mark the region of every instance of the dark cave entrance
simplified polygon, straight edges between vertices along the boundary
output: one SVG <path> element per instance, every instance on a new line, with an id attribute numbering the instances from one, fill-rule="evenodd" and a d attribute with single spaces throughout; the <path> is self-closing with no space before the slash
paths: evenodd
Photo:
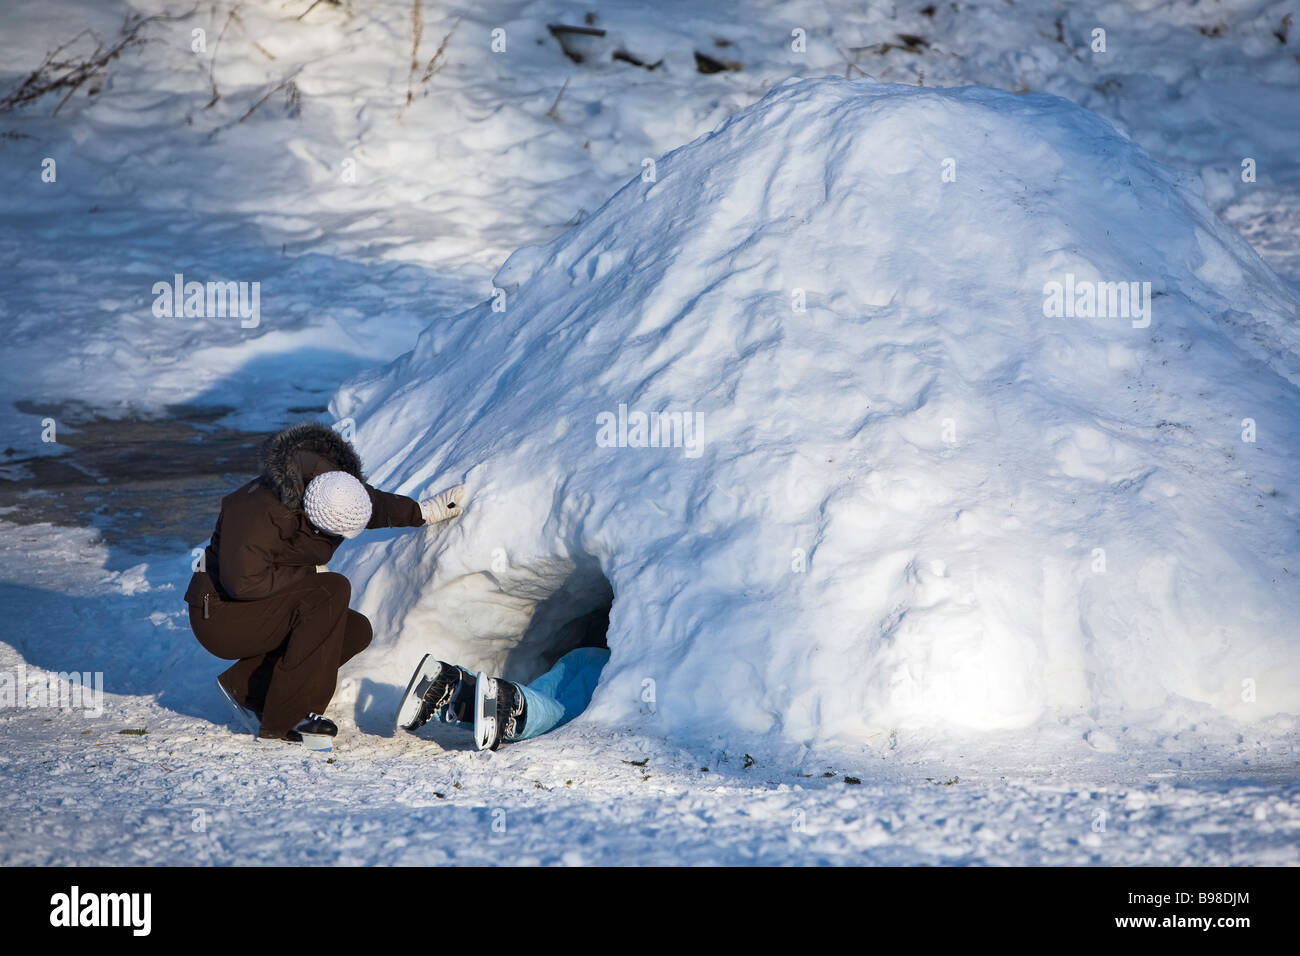
<path id="1" fill-rule="evenodd" d="M 537 604 L 531 619 L 517 645 L 508 652 L 502 676 L 509 680 L 529 682 L 547 671 L 566 653 L 580 647 L 608 647 L 607 635 L 614 597 L 612 586 L 593 558 L 579 564 L 552 594 Z"/>

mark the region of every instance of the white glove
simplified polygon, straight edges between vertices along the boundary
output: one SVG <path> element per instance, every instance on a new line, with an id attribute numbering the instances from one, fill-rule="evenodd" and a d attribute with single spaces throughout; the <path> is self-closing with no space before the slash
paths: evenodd
<path id="1" fill-rule="evenodd" d="M 458 517 L 463 509 L 466 497 L 464 485 L 458 485 L 440 492 L 432 498 L 421 501 L 420 506 L 426 524 L 433 524 Z"/>
<path id="2" fill-rule="evenodd" d="M 315 568 L 316 573 L 325 573 L 329 570 L 327 565 L 316 565 Z"/>

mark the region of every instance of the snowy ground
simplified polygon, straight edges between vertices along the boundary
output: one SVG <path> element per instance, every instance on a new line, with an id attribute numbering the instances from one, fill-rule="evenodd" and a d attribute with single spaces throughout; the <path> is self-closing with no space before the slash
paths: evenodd
<path id="1" fill-rule="evenodd" d="M 1300 796 L 1294 721 L 1283 717 L 1233 735 L 1195 711 L 1168 714 L 1167 727 L 1110 735 L 1083 719 L 1013 735 L 918 741 L 907 751 L 883 739 L 860 751 L 798 755 L 686 750 L 654 734 L 654 717 L 621 732 L 576 724 L 523 745 L 478 754 L 455 728 L 428 727 L 417 737 L 391 731 L 394 688 L 345 681 L 334 708 L 341 718 L 341 743 L 331 755 L 306 753 L 236 732 L 210 680 L 220 667 L 194 644 L 171 588 L 151 586 L 148 560 L 114 573 L 103 570 L 106 549 L 92 532 L 5 523 L 0 529 L 0 603 L 5 608 L 7 640 L 0 647 L 0 674 L 26 667 L 28 685 L 73 666 L 105 674 L 102 715 L 40 707 L 0 709 L 0 860 L 5 864 L 439 864 L 443 863 L 642 864 L 727 863 L 1159 865 L 1300 864 Z"/>
<path id="2" fill-rule="evenodd" d="M 0 831 L 6 864 L 544 864 L 880 864 L 1157 865 L 1295 864 L 1300 861 L 1300 791 L 1292 748 L 1273 753 L 1252 743 L 1114 759 L 1082 755 L 1067 765 L 999 767 L 987 756 L 922 762 L 863 755 L 841 761 L 811 758 L 798 768 L 746 764 L 746 754 L 686 752 L 652 736 L 574 728 L 498 753 L 473 753 L 463 735 L 441 733 L 445 751 L 430 738 L 359 736 L 352 721 L 343 722 L 347 739 L 332 756 L 288 751 L 176 713 L 141 696 L 114 695 L 100 719 L 52 718 L 42 711 L 8 712 L 0 719 L 6 746 L 0 758 Z M 0 666 L 13 667 L 18 656 L 6 650 Z M 1014 749 L 995 758 L 1014 764 Z"/>
<path id="3" fill-rule="evenodd" d="M 653 717 L 617 731 L 581 725 L 491 756 L 388 733 L 394 688 L 352 678 L 335 703 L 345 737 L 333 756 L 302 754 L 232 734 L 211 680 L 221 667 L 193 643 L 179 600 L 191 557 L 210 529 L 216 494 L 244 477 L 241 435 L 322 411 L 344 378 L 411 348 L 420 329 L 491 295 L 490 276 L 515 248 L 551 239 L 640 172 L 641 164 L 706 132 L 787 76 L 827 73 L 933 85 L 971 83 L 1060 94 L 1109 118 L 1162 161 L 1201 178 L 1211 205 L 1288 281 L 1300 282 L 1300 31 L 1286 28 L 1287 2 L 1191 3 L 770 4 L 600 4 L 598 24 L 611 32 L 579 65 L 564 56 L 545 24 L 579 22 L 585 9 L 561 3 L 418 4 L 419 40 L 410 1 L 310 6 L 309 0 L 192 6 L 164 1 L 67 2 L 0 9 L 1 96 L 85 26 L 111 45 L 128 13 L 164 15 L 58 109 L 62 91 L 0 117 L 0 365 L 5 369 L 0 394 L 0 673 L 103 672 L 107 697 L 100 718 L 42 708 L 0 708 L 0 863 L 789 863 L 1297 864 L 1300 860 L 1300 735 L 1289 717 L 1231 729 L 1190 709 L 1131 732 L 1078 720 L 1015 735 L 873 744 L 853 753 L 688 752 L 656 735 Z M 263 282 L 263 321 L 158 319 L 150 287 L 175 274 Z M 1087 50 L 1093 26 L 1107 27 L 1110 53 L 1100 59 Z M 226 440 L 229 458 L 213 464 L 196 436 Z M 697 73 L 700 51 L 744 69 Z M 653 71 L 609 58 L 616 48 L 664 65 Z M 43 418 L 56 418 L 63 444 L 41 443 Z M 507 30 L 507 53 L 489 51 L 491 29 Z M 1256 160 L 1258 182 L 1241 182 L 1242 158 Z M 807 53 L 789 50 L 794 28 L 807 31 Z M 41 181 L 44 158 L 57 160 L 57 183 Z M 207 29 L 205 55 L 192 51 L 193 28 Z M 131 451 L 120 459 L 101 453 L 116 441 Z M 70 49 L 88 54 L 96 41 L 82 35 Z"/>

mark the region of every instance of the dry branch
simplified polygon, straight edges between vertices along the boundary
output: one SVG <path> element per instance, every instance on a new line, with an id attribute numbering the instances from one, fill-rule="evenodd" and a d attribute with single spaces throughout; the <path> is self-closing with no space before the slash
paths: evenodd
<path id="1" fill-rule="evenodd" d="M 34 103 L 50 93 L 61 92 L 65 94 L 51 114 L 55 116 L 72 95 L 88 81 L 99 74 L 128 47 L 144 41 L 137 35 L 145 25 L 155 20 L 172 18 L 165 15 L 155 15 L 139 20 L 112 45 L 105 45 L 91 30 L 84 30 L 48 54 L 42 63 L 15 89 L 0 99 L 0 114 Z M 96 40 L 95 50 L 88 55 L 78 58 L 60 59 L 65 50 L 87 34 Z"/>

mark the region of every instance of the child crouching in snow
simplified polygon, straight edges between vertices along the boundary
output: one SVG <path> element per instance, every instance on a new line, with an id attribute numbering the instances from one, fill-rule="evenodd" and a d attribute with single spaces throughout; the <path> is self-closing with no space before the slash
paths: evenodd
<path id="1" fill-rule="evenodd" d="M 589 618 L 603 617 L 603 624 L 598 624 L 598 646 L 580 646 L 561 656 L 545 674 L 526 684 L 495 678 L 438 660 L 428 653 L 422 658 L 407 686 L 397 716 L 397 725 L 411 732 L 433 719 L 473 726 L 476 748 L 497 750 L 501 743 L 536 737 L 560 727 L 582 713 L 589 704 L 603 668 L 611 655 L 603 636 L 608 624 L 607 612 L 596 611 Z"/>
<path id="2" fill-rule="evenodd" d="M 342 542 L 369 528 L 424 526 L 458 516 L 464 505 L 464 489 L 459 485 L 423 502 L 378 490 L 363 481 L 360 458 L 350 442 L 324 424 L 310 422 L 285 428 L 263 445 L 260 476 L 225 497 L 200 569 L 194 573 L 185 596 L 193 632 L 202 646 L 215 656 L 237 662 L 218 677 L 218 685 L 244 723 L 260 737 L 302 743 L 320 749 L 330 747 L 338 726 L 322 715 L 334 694 L 339 667 L 368 646 L 373 634 L 368 618 L 348 607 L 351 591 L 347 578 L 324 568 Z"/>

